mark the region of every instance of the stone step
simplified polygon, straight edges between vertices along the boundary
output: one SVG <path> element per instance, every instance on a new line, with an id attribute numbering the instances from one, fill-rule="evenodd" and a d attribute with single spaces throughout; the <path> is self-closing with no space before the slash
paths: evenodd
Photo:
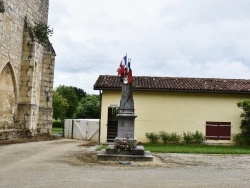
<path id="1" fill-rule="evenodd" d="M 144 155 L 145 151 L 143 146 L 138 146 L 135 148 L 131 150 L 122 150 L 114 147 L 114 145 L 109 145 L 106 150 L 106 154 L 112 154 L 127 155 Z"/>
<path id="2" fill-rule="evenodd" d="M 153 157 L 151 153 L 149 152 L 151 151 L 144 151 L 144 155 L 126 155 L 122 154 L 124 155 L 116 154 L 107 154 L 105 149 L 104 149 L 98 154 L 97 155 L 97 159 L 107 161 L 111 161 L 109 160 L 116 161 L 153 161 Z"/>

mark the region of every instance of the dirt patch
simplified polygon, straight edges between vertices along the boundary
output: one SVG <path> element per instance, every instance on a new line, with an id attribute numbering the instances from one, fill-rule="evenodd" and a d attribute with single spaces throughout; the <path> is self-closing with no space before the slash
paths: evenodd
<path id="1" fill-rule="evenodd" d="M 170 162 L 166 160 L 159 154 L 154 154 L 153 157 L 154 157 L 153 161 L 129 161 L 128 165 L 122 164 L 121 165 L 121 161 L 104 161 L 97 159 L 97 156 L 98 152 L 96 151 L 91 150 L 91 147 L 88 147 L 88 148 L 82 151 L 75 152 L 70 155 L 69 155 L 62 160 L 62 162 L 66 162 L 72 165 L 76 166 L 87 165 L 92 165 L 90 166 L 97 165 L 101 165 L 116 166 L 120 166 L 139 167 L 177 167 L 184 166 L 184 164 L 177 163 L 173 162 Z"/>
<path id="2" fill-rule="evenodd" d="M 66 162 L 72 165 L 76 166 L 83 165 L 87 165 L 92 164 L 90 165 L 96 164 L 96 165 L 100 164 L 98 160 L 97 159 L 97 153 L 91 152 L 82 151 L 80 152 L 76 152 L 72 153 L 61 160 L 61 162 Z"/>

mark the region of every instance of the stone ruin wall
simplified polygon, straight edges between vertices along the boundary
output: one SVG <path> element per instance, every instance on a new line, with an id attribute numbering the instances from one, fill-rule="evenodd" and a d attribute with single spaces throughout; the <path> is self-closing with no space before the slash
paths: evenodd
<path id="1" fill-rule="evenodd" d="M 7 130 L 16 128 L 27 129 L 31 130 L 35 132 L 39 131 L 43 133 L 51 132 L 52 124 L 52 114 L 53 116 L 52 101 L 53 85 L 54 71 L 55 53 L 52 46 L 43 46 L 35 39 L 34 41 L 31 37 L 28 29 L 25 25 L 25 19 L 27 22 L 28 28 L 34 26 L 34 21 L 39 23 L 40 22 L 47 24 L 49 3 L 49 0 L 0 0 L 0 130 Z"/>
<path id="2" fill-rule="evenodd" d="M 14 69 L 17 74 L 16 77 L 20 76 L 20 63 L 22 56 L 23 35 L 24 29 L 24 20 L 26 15 L 28 21 L 31 22 L 34 20 L 40 22 L 47 23 L 48 15 L 48 0 L 0 0 L 1 4 L 3 4 L 5 10 L 0 12 L 0 37 L 1 59 L 0 69 L 1 71 L 6 61 L 7 62 L 11 62 Z"/>

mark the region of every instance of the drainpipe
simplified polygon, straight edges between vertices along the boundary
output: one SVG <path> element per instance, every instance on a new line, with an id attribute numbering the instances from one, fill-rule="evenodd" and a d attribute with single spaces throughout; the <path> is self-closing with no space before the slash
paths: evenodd
<path id="1" fill-rule="evenodd" d="M 100 144 L 101 130 L 101 116 L 102 102 L 102 93 L 100 89 L 99 92 L 100 103 L 100 107 L 99 120 L 99 146 Z"/>

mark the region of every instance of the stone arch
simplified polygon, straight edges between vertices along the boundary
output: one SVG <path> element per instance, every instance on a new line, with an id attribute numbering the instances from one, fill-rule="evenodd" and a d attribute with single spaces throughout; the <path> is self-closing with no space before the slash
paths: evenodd
<path id="1" fill-rule="evenodd" d="M 17 84 L 15 74 L 12 66 L 10 62 L 8 62 L 0 71 L 0 129 L 5 129 L 14 128 L 14 124 L 16 116 L 17 106 Z"/>

